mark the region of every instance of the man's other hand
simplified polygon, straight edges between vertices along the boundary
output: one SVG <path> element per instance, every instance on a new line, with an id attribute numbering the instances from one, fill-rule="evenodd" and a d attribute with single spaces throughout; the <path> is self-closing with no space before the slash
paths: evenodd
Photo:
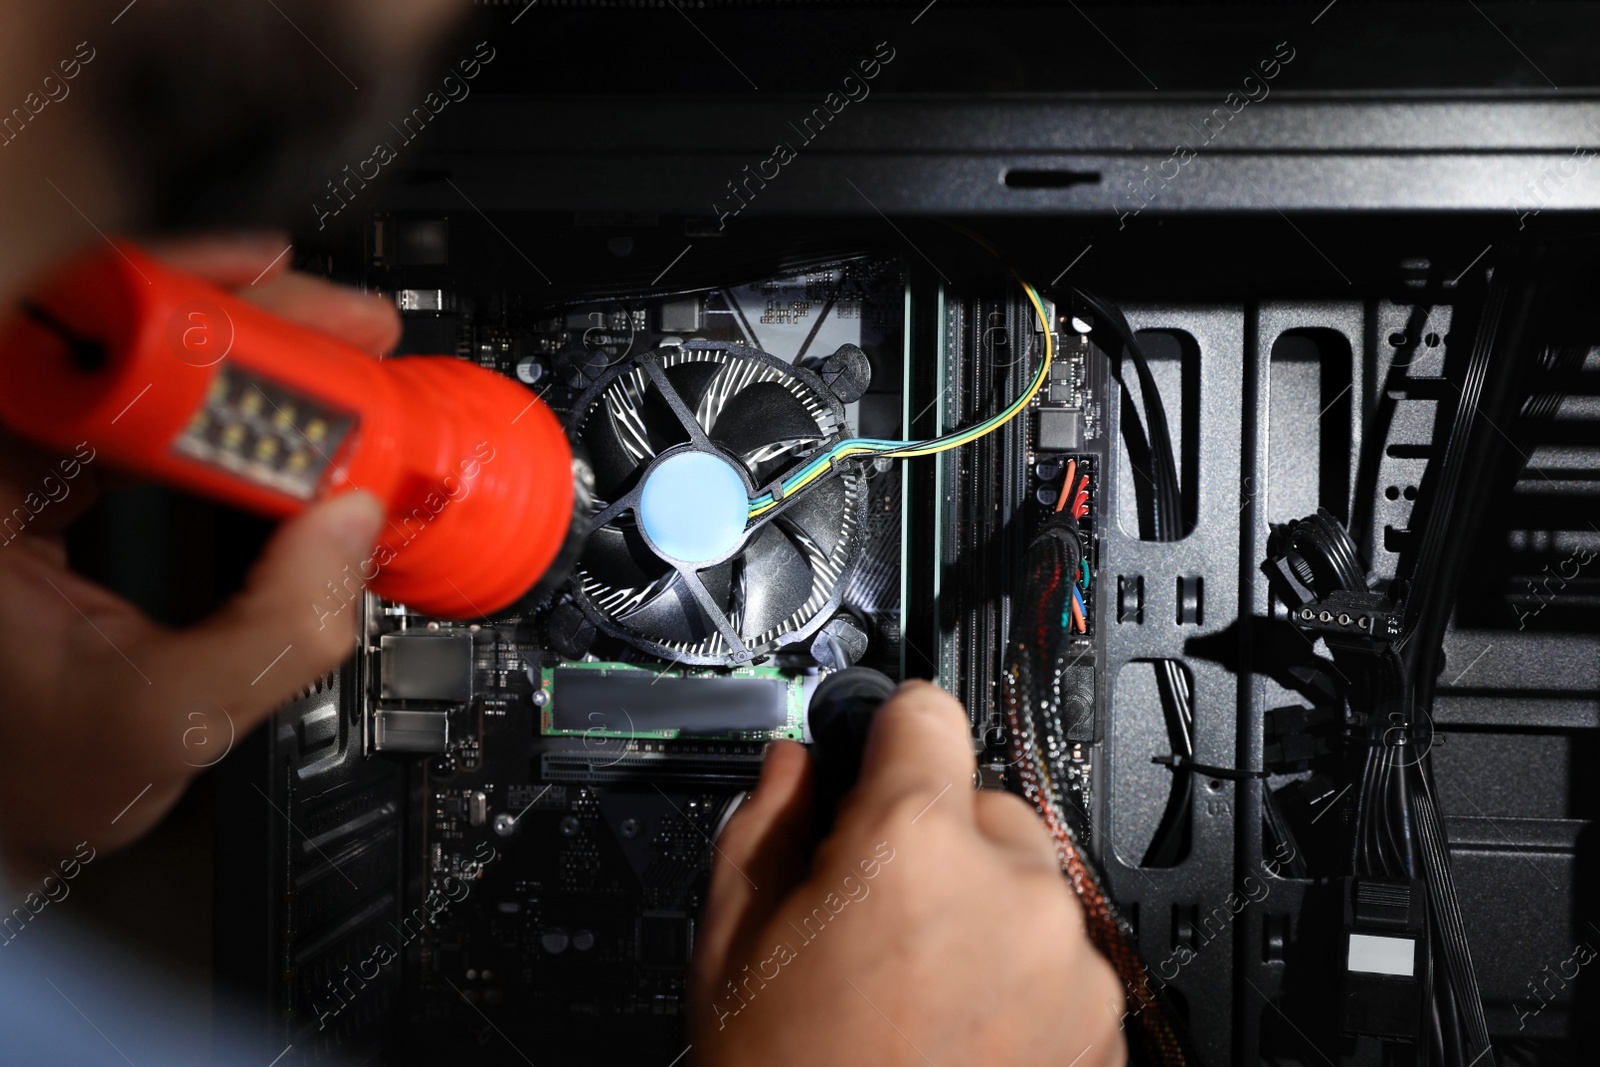
<path id="1" fill-rule="evenodd" d="M 721 834 L 691 980 L 691 1038 L 698 1063 L 709 1065 L 881 1065 L 1070 1063 L 1080 1067 L 1118 1067 L 1127 1058 L 1119 1026 L 1124 1000 L 1121 983 L 1087 938 L 1082 909 L 1059 870 L 1055 850 L 1036 815 L 1015 795 L 973 788 L 975 765 L 967 717 L 956 700 L 930 684 L 904 684 L 878 713 L 864 755 L 860 781 L 841 806 L 834 829 L 818 847 L 814 841 L 810 758 L 798 744 L 779 741 L 770 748 L 759 785 Z"/>

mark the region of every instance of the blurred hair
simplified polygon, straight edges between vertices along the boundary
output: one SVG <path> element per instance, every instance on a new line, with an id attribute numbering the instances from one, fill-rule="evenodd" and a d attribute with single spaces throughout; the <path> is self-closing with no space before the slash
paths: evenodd
<path id="1" fill-rule="evenodd" d="M 154 229 L 267 226 L 304 230 L 314 218 L 310 206 L 344 162 L 370 154 L 373 144 L 391 134 L 387 118 L 403 111 L 448 49 L 461 45 L 458 33 L 446 33 L 413 55 L 385 54 L 351 3 L 336 3 L 226 4 L 183 0 L 146 6 L 117 25 L 117 41 L 104 41 L 88 91 L 95 120 L 122 168 L 112 179 L 122 183 L 138 226 Z"/>

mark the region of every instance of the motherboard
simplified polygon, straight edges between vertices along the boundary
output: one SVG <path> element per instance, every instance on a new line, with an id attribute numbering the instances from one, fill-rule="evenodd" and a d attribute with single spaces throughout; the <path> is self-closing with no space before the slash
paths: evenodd
<path id="1" fill-rule="evenodd" d="M 1015 759 L 999 706 L 1001 674 L 1020 550 L 1047 524 L 1069 523 L 1082 546 L 1055 671 L 1062 700 L 1048 757 L 1081 840 L 1095 848 L 1105 746 L 1103 636 L 1121 600 L 1100 581 L 1101 547 L 1112 502 L 1105 356 L 1069 307 L 1030 300 L 1002 277 L 964 286 L 933 283 L 893 255 L 843 254 L 720 286 L 549 300 L 525 277 L 472 271 L 448 220 L 381 216 L 368 236 L 366 286 L 395 301 L 405 326 L 397 356 L 450 354 L 516 380 L 557 414 L 593 474 L 590 528 L 566 583 L 536 603 L 506 614 L 451 621 L 366 594 L 360 651 L 342 691 L 362 765 L 396 775 L 392 819 L 401 839 L 397 893 L 354 912 L 288 961 L 307 1039 L 338 1055 L 370 1019 L 400 1010 L 407 1024 L 381 1041 L 383 1061 L 505 1063 L 671 1062 L 687 1049 L 687 978 L 719 831 L 757 777 L 767 742 L 812 740 L 807 711 L 820 681 L 845 666 L 870 666 L 893 678 L 930 674 L 968 707 L 982 786 L 1010 787 Z M 737 539 L 703 548 L 704 515 L 679 528 L 646 500 L 654 471 L 708 453 L 730 458 L 741 479 Z M 950 438 L 1010 407 L 997 431 L 925 459 L 823 462 L 842 442 Z"/>
<path id="2" fill-rule="evenodd" d="M 524 614 L 462 622 L 433 618 L 369 597 L 362 658 L 364 746 L 372 757 L 402 761 L 411 780 L 410 895 L 424 919 L 407 945 L 403 996 L 414 1028 L 405 1054 L 452 1053 L 469 1037 L 483 1062 L 522 1062 L 517 1049 L 539 1048 L 542 1063 L 670 1059 L 683 1049 L 686 974 L 713 856 L 712 842 L 736 801 L 757 780 L 764 743 L 779 738 L 806 740 L 809 695 L 826 671 L 857 662 L 900 675 L 902 479 L 888 462 L 814 491 L 818 520 L 791 508 L 725 568 L 683 577 L 647 560 L 628 517 L 596 527 L 568 587 Z M 394 258 L 371 282 L 394 297 L 406 324 L 401 353 L 451 353 L 518 380 L 559 414 L 597 469 L 597 509 L 621 496 L 641 465 L 686 441 L 647 374 L 658 367 L 712 436 L 760 475 L 838 435 L 901 437 L 905 282 L 897 259 L 854 258 L 715 290 L 539 307 L 516 292 L 453 282 L 441 265 Z M 443 222 L 389 220 L 391 247 L 426 248 Z M 686 577 L 713 591 L 726 616 L 716 625 L 682 593 Z"/>
<path id="3" fill-rule="evenodd" d="M 842 667 L 869 666 L 892 678 L 933 677 L 968 707 L 982 787 L 1014 788 L 1016 760 L 1000 707 L 1002 673 L 1021 549 L 1046 525 L 1070 524 L 1082 546 L 1055 666 L 1061 701 L 1048 754 L 1069 820 L 1089 848 L 1098 846 L 1105 799 L 1105 636 L 1124 600 L 1101 580 L 1101 551 L 1115 499 L 1105 353 L 1071 309 L 991 272 L 961 284 L 931 278 L 894 254 L 842 253 L 755 273 L 730 267 L 727 285 L 553 297 L 525 273 L 484 270 L 486 234 L 452 234 L 450 219 L 379 216 L 367 238 L 365 284 L 400 309 L 404 334 L 395 357 L 450 355 L 515 380 L 554 411 L 593 475 L 588 532 L 566 581 L 540 600 L 497 615 L 451 620 L 363 593 L 360 650 L 352 665 L 304 700 L 282 742 L 302 755 L 289 810 L 315 838 L 297 854 L 298 892 L 283 899 L 282 994 L 300 1062 L 671 1063 L 688 1049 L 688 974 L 721 828 L 758 778 L 765 745 L 780 738 L 810 743 L 809 705 L 820 683 Z M 703 515 L 678 528 L 645 498 L 657 470 L 711 453 L 739 473 L 737 536 L 719 547 L 696 544 Z M 998 419 L 996 430 L 922 458 L 827 459 L 847 442 L 944 441 Z M 368 854 L 385 865 L 349 883 L 338 876 Z"/>

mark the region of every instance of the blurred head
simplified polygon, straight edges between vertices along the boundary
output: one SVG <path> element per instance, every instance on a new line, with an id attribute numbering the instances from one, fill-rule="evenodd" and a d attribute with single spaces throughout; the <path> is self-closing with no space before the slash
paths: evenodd
<path id="1" fill-rule="evenodd" d="M 120 0 L 92 7 L 0 1 L 0 116 L 13 116 L 0 146 L 0 297 L 9 300 L 24 277 L 46 260 L 112 231 L 140 232 L 207 227 L 301 227 L 312 218 L 309 207 L 343 163 L 368 155 L 392 116 L 409 110 L 431 70 L 461 44 L 456 23 L 468 6 L 460 0 L 281 0 L 220 5 L 209 0 L 139 0 L 122 10 Z"/>

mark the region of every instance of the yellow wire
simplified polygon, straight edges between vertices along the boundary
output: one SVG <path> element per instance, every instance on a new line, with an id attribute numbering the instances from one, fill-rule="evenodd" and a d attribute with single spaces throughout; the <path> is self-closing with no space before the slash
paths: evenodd
<path id="1" fill-rule="evenodd" d="M 895 458 L 910 458 L 938 453 L 962 446 L 987 435 L 1007 423 L 1028 406 L 1048 379 L 1048 372 L 1053 359 L 1053 337 L 1048 317 L 1036 292 L 1031 286 L 1023 283 L 1024 290 L 1034 307 L 1044 332 L 1045 352 L 1043 362 L 1028 391 L 1014 403 L 1013 408 L 995 417 L 991 424 L 981 424 L 969 432 L 946 440 L 906 449 L 896 449 L 881 454 Z"/>
<path id="2" fill-rule="evenodd" d="M 1037 293 L 1032 286 L 1022 281 L 1023 288 L 1033 306 L 1044 333 L 1044 358 L 1028 390 L 1006 410 L 967 431 L 957 433 L 945 438 L 910 444 L 903 448 L 883 449 L 863 445 L 842 447 L 830 457 L 830 463 L 819 466 L 783 491 L 783 499 L 787 499 L 830 471 L 832 461 L 854 455 L 867 454 L 889 458 L 912 458 L 945 452 L 979 439 L 1006 424 L 1027 408 L 1048 379 L 1049 369 L 1053 360 L 1053 337 L 1048 316 Z M 782 501 L 776 499 L 750 510 L 750 517 L 755 518 L 777 507 Z"/>
<path id="3" fill-rule="evenodd" d="M 807 475 L 784 493 L 784 499 L 787 499 L 830 471 L 832 466 L 822 466 Z M 863 446 L 842 448 L 831 458 L 838 459 L 853 455 L 866 454 L 883 455 L 883 452 Z M 750 511 L 750 517 L 756 517 L 778 506 L 781 501 L 775 500 Z"/>

